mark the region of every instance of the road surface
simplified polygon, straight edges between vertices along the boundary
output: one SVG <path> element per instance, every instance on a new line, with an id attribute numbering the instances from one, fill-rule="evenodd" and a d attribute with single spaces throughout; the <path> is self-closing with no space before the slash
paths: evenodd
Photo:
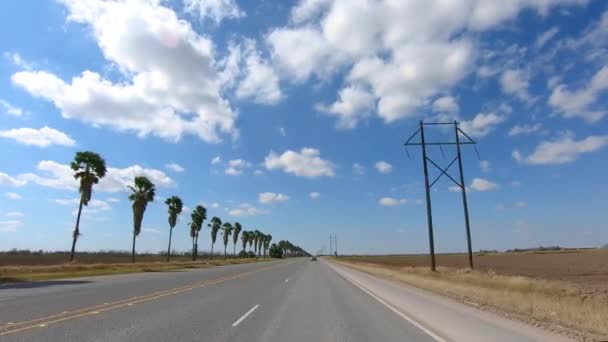
<path id="1" fill-rule="evenodd" d="M 280 261 L 173 272 L 161 272 L 6 285 L 0 285 L 0 341 L 268 341 L 491 341 L 523 341 L 546 340 L 557 341 L 560 337 L 482 313 L 454 302 L 393 284 L 344 267 L 323 261 L 313 262 L 306 259 Z M 439 323 L 424 318 L 433 314 Z"/>

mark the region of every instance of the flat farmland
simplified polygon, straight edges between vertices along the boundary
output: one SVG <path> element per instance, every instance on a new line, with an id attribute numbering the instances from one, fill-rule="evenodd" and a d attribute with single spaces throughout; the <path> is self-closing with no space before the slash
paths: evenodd
<path id="1" fill-rule="evenodd" d="M 551 280 L 557 280 L 567 282 L 574 285 L 583 293 L 604 296 L 608 296 L 608 249 L 588 249 L 583 250 L 573 250 L 533 252 L 500 253 L 478 254 L 474 255 L 474 263 L 476 271 L 487 272 L 493 272 L 505 275 L 514 275 Z M 387 256 L 355 256 L 346 258 L 354 261 L 380 265 L 393 268 L 412 267 L 430 267 L 429 255 L 389 255 Z M 437 254 L 436 259 L 438 267 L 463 268 L 467 267 L 467 254 Z"/>

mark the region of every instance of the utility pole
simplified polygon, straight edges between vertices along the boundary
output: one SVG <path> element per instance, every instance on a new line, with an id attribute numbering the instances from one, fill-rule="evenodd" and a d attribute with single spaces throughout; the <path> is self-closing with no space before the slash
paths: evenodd
<path id="1" fill-rule="evenodd" d="M 334 251 L 336 258 L 338 255 L 338 248 L 337 235 L 334 235 L 334 236 L 335 251 Z"/>
<path id="2" fill-rule="evenodd" d="M 424 123 L 421 119 L 419 129 L 408 139 L 404 145 L 409 158 L 408 146 L 421 146 L 422 154 L 425 183 L 427 218 L 429 241 L 429 252 L 431 260 L 431 270 L 435 272 L 436 268 L 434 245 L 433 222 L 432 217 L 431 196 L 430 191 L 433 185 L 444 175 L 457 185 L 461 189 L 464 213 L 465 217 L 465 224 L 467 240 L 468 256 L 469 267 L 473 269 L 473 262 L 471 236 L 469 214 L 466 193 L 466 184 L 464 179 L 461 150 L 461 145 L 472 145 L 475 147 L 476 143 L 464 132 L 460 129 L 458 121 L 448 122 Z M 454 125 L 455 141 L 441 142 L 426 142 L 424 132 L 425 126 L 431 126 L 446 125 Z M 427 156 L 427 146 L 439 146 L 443 155 L 443 146 L 447 145 L 456 145 L 456 157 L 444 168 L 440 166 Z M 459 181 L 455 180 L 448 172 L 449 168 L 458 160 L 459 176 Z M 430 183 L 428 165 L 429 161 L 441 173 Z M 412 139 L 420 133 L 420 142 L 412 142 Z M 461 141 L 460 133 L 467 139 L 465 141 Z"/>
<path id="3" fill-rule="evenodd" d="M 330 256 L 334 253 L 332 253 L 333 249 L 333 238 L 331 234 L 330 233 L 329 239 L 330 241 L 329 254 Z"/>

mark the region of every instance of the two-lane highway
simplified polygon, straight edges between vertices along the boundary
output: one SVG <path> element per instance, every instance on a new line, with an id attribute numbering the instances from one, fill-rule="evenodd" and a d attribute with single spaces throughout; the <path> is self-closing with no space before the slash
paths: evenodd
<path id="1" fill-rule="evenodd" d="M 449 341 L 449 330 L 438 333 L 436 329 L 411 318 L 362 286 L 366 282 L 373 286 L 377 285 L 348 270 L 322 261 L 314 262 L 304 259 L 299 259 L 194 270 L 137 274 L 48 282 L 0 286 L 0 341 L 350 341 Z M 474 331 L 477 325 L 483 325 L 486 340 L 496 331 L 507 337 L 522 338 L 518 334 L 474 317 L 469 319 L 468 331 Z M 440 311 L 455 309 L 437 304 Z M 392 296 L 399 288 L 385 290 Z M 403 312 L 421 309 L 416 307 L 409 307 Z M 444 322 L 450 318 L 444 313 Z"/>

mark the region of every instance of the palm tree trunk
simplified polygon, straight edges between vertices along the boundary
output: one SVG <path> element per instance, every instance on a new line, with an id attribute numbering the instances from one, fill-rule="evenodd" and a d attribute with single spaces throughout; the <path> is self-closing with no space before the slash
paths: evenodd
<path id="1" fill-rule="evenodd" d="M 213 253 L 214 247 L 214 243 L 212 242 L 211 250 L 210 259 L 213 259 Z"/>
<path id="2" fill-rule="evenodd" d="M 196 261 L 198 254 L 198 232 L 196 235 L 196 239 L 194 251 L 194 259 L 192 260 Z"/>
<path id="3" fill-rule="evenodd" d="M 70 257 L 70 261 L 71 263 L 74 259 L 75 251 L 76 240 L 77 241 L 79 234 L 79 224 L 81 216 L 83 205 L 82 195 L 81 195 L 78 213 L 77 215 L 77 219 L 74 231 L 73 232 L 73 240 Z"/>
<path id="4" fill-rule="evenodd" d="M 168 246 L 167 261 L 168 262 L 170 261 L 171 251 L 171 247 L 172 233 L 172 229 L 173 229 L 171 226 L 170 231 L 169 242 Z"/>
<path id="5" fill-rule="evenodd" d="M 133 236 L 132 253 L 132 263 L 135 263 L 135 249 L 136 239 L 136 235 L 134 231 Z"/>
<path id="6" fill-rule="evenodd" d="M 237 257 L 236 256 L 236 243 L 234 243 L 233 246 L 233 256 Z"/>
<path id="7" fill-rule="evenodd" d="M 195 240 L 193 236 L 192 239 L 192 261 L 196 260 L 194 259 L 195 257 L 194 250 L 195 252 Z"/>
<path id="8" fill-rule="evenodd" d="M 224 253 L 224 259 L 227 259 L 227 254 L 226 250 L 227 248 L 227 244 L 225 244 Z"/>

